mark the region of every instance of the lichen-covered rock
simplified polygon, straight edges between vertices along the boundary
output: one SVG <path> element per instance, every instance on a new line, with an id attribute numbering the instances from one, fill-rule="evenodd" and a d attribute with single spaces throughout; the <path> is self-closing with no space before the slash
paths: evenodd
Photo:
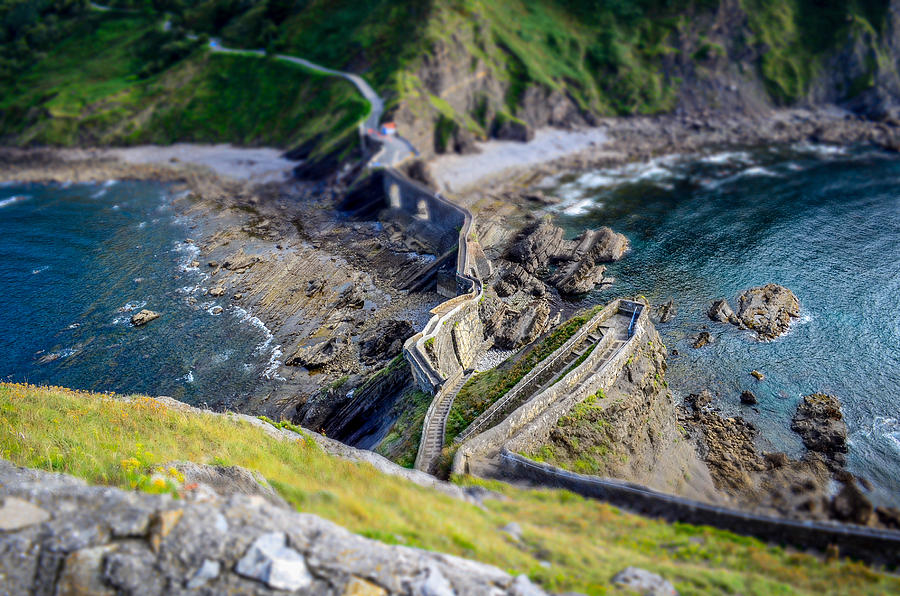
<path id="1" fill-rule="evenodd" d="M 804 397 L 792 418 L 791 429 L 798 433 L 807 449 L 821 454 L 828 459 L 840 463 L 844 462 L 844 455 L 847 451 L 847 427 L 843 419 L 840 403 L 835 396 L 823 394 L 812 394 Z"/>
<path id="2" fill-rule="evenodd" d="M 495 567 L 448 555 L 382 543 L 362 537 L 318 517 L 274 506 L 261 497 L 236 494 L 226 498 L 212 491 L 187 491 L 183 499 L 88 485 L 71 477 L 18 467 L 0 459 L 0 503 L 16 499 L 49 514 L 41 523 L 0 532 L 0 592 L 12 594 L 61 593 L 163 595 L 192 593 L 265 595 L 290 592 L 328 596 L 401 594 L 517 594 L 521 596 L 539 596 L 545 593 L 525 578 L 515 578 Z M 109 521 L 119 516 L 154 520 L 142 533 L 126 539 L 113 536 Z"/>
<path id="3" fill-rule="evenodd" d="M 678 593 L 672 584 L 659 575 L 640 568 L 632 567 L 627 567 L 612 578 L 612 583 L 629 590 L 639 593 L 644 596 L 677 596 Z"/>
<path id="4" fill-rule="evenodd" d="M 782 286 L 775 284 L 766 285 L 749 289 L 739 296 L 737 318 L 743 326 L 756 332 L 761 339 L 774 339 L 787 331 L 792 319 L 799 317 L 800 311 L 799 301 L 792 291 Z"/>

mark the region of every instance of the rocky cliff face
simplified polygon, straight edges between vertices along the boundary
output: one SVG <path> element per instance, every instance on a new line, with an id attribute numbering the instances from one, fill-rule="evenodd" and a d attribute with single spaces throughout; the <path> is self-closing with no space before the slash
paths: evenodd
<path id="1" fill-rule="evenodd" d="M 496 22 L 503 10 L 472 9 L 463 19 L 449 11 L 436 11 L 451 33 L 428 40 L 428 50 L 402 79 L 408 87 L 393 115 L 403 130 L 426 154 L 477 151 L 474 141 L 488 137 L 524 141 L 531 139 L 534 129 L 542 126 L 575 127 L 596 122 L 598 117 L 622 114 L 673 112 L 698 115 L 713 112 L 763 113 L 774 106 L 836 104 L 876 120 L 900 118 L 900 76 L 896 67 L 900 53 L 900 0 L 861 9 L 831 1 L 809 6 L 757 0 L 720 0 L 714 3 L 687 3 L 679 10 L 687 19 L 676 29 L 666 25 L 666 15 L 648 11 L 643 14 L 658 29 L 658 38 L 618 50 L 628 53 L 629 62 L 617 63 L 607 55 L 603 39 L 596 39 L 597 31 L 628 26 L 617 16 L 616 24 L 592 22 L 592 15 L 577 14 L 579 3 L 570 3 L 583 27 L 569 42 L 586 45 L 579 65 L 585 78 L 576 82 L 554 73 L 551 65 L 541 77 L 530 68 L 528 50 L 513 46 L 508 33 Z M 549 42 L 535 51 L 544 52 L 543 63 L 570 60 L 563 47 L 554 44 L 553 22 L 544 24 Z M 652 44 L 659 51 L 644 54 Z"/>

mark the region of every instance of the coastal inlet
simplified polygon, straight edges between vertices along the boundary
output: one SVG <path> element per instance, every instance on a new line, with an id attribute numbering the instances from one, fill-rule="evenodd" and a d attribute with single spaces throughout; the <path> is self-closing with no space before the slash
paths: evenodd
<path id="1" fill-rule="evenodd" d="M 601 304 L 616 296 L 642 294 L 657 306 L 673 300 L 675 317 L 657 327 L 669 351 L 669 381 L 676 398 L 709 388 L 716 404 L 726 415 L 740 415 L 760 428 L 764 450 L 781 450 L 796 456 L 804 449 L 790 426 L 791 417 L 803 395 L 822 392 L 839 396 L 850 431 L 849 469 L 873 483 L 872 500 L 896 506 L 900 492 L 900 422 L 896 399 L 900 391 L 900 228 L 900 157 L 868 149 L 848 150 L 823 146 L 799 145 L 793 147 L 673 157 L 549 181 L 545 184 L 560 201 L 550 209 L 571 238 L 589 228 L 607 225 L 629 237 L 633 249 L 624 259 L 608 266 L 607 274 L 617 279 L 609 289 L 598 290 L 582 300 Z M 760 341 L 754 333 L 708 319 L 707 310 L 714 299 L 725 298 L 734 306 L 741 291 L 772 282 L 793 290 L 800 302 L 800 314 L 786 334 L 772 341 Z M 696 337 L 708 332 L 709 344 L 695 350 Z M 742 403 L 741 394 L 750 390 L 759 403 Z M 755 370 L 764 374 L 762 381 L 749 374 Z"/>
<path id="2" fill-rule="evenodd" d="M 175 197 L 166 184 L 111 180 L 100 184 L 7 185 L 0 188 L 0 289 L 5 297 L 0 317 L 0 379 L 60 385 L 81 389 L 170 396 L 200 406 L 214 395 L 218 404 L 278 383 L 281 350 L 259 318 L 231 304 L 231 297 L 207 295 L 208 275 L 196 260 L 198 251 L 189 236 L 202 234 L 201 224 L 179 216 L 171 205 Z M 132 326 L 131 317 L 145 309 L 159 313 L 160 317 L 141 326 Z"/>

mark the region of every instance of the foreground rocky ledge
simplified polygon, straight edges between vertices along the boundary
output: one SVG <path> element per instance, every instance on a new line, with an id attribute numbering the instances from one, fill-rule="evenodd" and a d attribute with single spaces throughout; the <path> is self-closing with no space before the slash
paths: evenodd
<path id="1" fill-rule="evenodd" d="M 514 577 L 494 567 L 455 557 L 402 546 L 390 546 L 358 536 L 315 515 L 298 513 L 276 505 L 260 495 L 235 494 L 224 498 L 207 487 L 197 486 L 183 499 L 88 485 L 73 477 L 17 467 L 0 459 L 0 592 L 7 594 L 143 594 L 222 593 L 269 594 L 284 591 L 315 595 L 454 594 L 540 595 L 545 593 L 524 576 Z"/>

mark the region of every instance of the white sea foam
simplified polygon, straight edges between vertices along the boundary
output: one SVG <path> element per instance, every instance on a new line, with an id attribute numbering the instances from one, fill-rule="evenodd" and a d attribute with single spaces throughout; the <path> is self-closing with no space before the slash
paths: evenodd
<path id="1" fill-rule="evenodd" d="M 812 153 L 820 157 L 825 157 L 839 155 L 846 155 L 849 150 L 845 147 L 831 145 L 815 144 L 807 142 L 794 144 L 791 148 L 797 152 Z"/>
<path id="2" fill-rule="evenodd" d="M 5 199 L 0 199 L 0 208 L 7 207 L 5 206 L 11 205 L 17 202 L 23 201 L 32 198 L 28 195 L 15 195 Z"/>
<path id="3" fill-rule="evenodd" d="M 111 208 L 113 210 L 120 210 L 120 206 L 118 204 L 114 204 Z"/>
<path id="4" fill-rule="evenodd" d="M 614 185 L 620 182 L 619 178 L 609 175 L 603 171 L 598 171 L 585 174 L 578 178 L 577 183 L 582 186 L 591 187 L 598 187 Z"/>
<path id="5" fill-rule="evenodd" d="M 777 177 L 779 175 L 777 173 L 769 169 L 759 166 L 755 166 L 757 167 L 752 167 L 745 170 L 736 175 L 736 177 L 749 176 Z"/>
<path id="6" fill-rule="evenodd" d="M 100 198 L 104 196 L 107 192 L 108 191 L 104 188 L 91 195 L 91 198 Z"/>
<path id="7" fill-rule="evenodd" d="M 178 380 L 190 384 L 194 382 L 194 378 L 193 371 L 189 371 L 187 374 L 179 378 Z"/>
<path id="8" fill-rule="evenodd" d="M 35 275 L 43 272 L 49 269 L 49 265 L 46 265 L 32 270 L 32 274 Z"/>
<path id="9" fill-rule="evenodd" d="M 594 200 L 589 198 L 579 201 L 574 204 L 567 207 L 561 211 L 566 215 L 573 216 L 582 215 L 588 212 L 592 206 L 596 204 Z"/>
<path id="10" fill-rule="evenodd" d="M 118 184 L 118 180 L 114 179 L 109 179 L 104 182 L 103 185 L 106 188 L 108 188 Z"/>
<path id="11" fill-rule="evenodd" d="M 270 380 L 276 380 L 283 381 L 286 379 L 279 375 L 278 372 L 282 364 L 281 357 L 284 355 L 280 344 L 273 347 L 266 367 L 262 374 L 263 377 Z"/>
<path id="12" fill-rule="evenodd" d="M 752 158 L 747 152 L 724 152 L 705 156 L 700 161 L 704 163 L 718 165 L 737 163 L 747 164 L 752 163 Z"/>
<path id="13" fill-rule="evenodd" d="M 236 350 L 233 349 L 229 349 L 217 354 L 212 357 L 212 361 L 217 364 L 223 363 L 229 360 Z"/>

